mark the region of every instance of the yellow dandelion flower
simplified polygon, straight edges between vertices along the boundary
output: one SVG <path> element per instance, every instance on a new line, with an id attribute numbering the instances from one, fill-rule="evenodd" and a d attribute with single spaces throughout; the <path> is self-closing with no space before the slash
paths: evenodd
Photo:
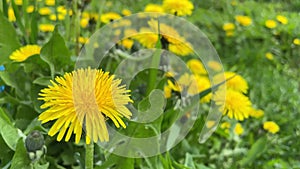
<path id="1" fill-rule="evenodd" d="M 267 52 L 265 55 L 265 57 L 269 60 L 273 60 L 274 58 L 273 54 L 271 52 Z"/>
<path id="2" fill-rule="evenodd" d="M 35 6 L 31 5 L 27 7 L 26 10 L 27 13 L 32 13 L 34 11 L 34 7 Z"/>
<path id="3" fill-rule="evenodd" d="M 142 27 L 139 32 L 139 34 L 133 36 L 132 38 L 136 40 L 143 46 L 147 48 L 154 48 L 156 44 L 159 39 L 159 36 L 151 31 L 149 28 Z"/>
<path id="4" fill-rule="evenodd" d="M 162 37 L 162 38 L 166 39 L 169 44 L 168 49 L 175 54 L 182 56 L 185 56 L 190 54 L 193 53 L 193 49 L 192 45 L 188 42 L 182 37 L 179 34 L 174 28 L 163 23 L 158 24 L 158 21 L 156 20 L 150 20 L 148 23 L 152 31 L 158 34 L 159 32 Z"/>
<path id="5" fill-rule="evenodd" d="M 43 32 L 52 32 L 54 30 L 55 26 L 51 24 L 40 24 L 39 26 L 39 30 Z"/>
<path id="6" fill-rule="evenodd" d="M 171 90 L 170 86 L 164 86 L 164 92 L 165 98 L 168 98 L 166 99 L 171 98 L 172 88 Z"/>
<path id="7" fill-rule="evenodd" d="M 43 7 L 39 9 L 39 14 L 42 15 L 50 15 L 52 13 L 50 9 L 51 8 L 45 7 Z"/>
<path id="8" fill-rule="evenodd" d="M 294 44 L 296 45 L 300 45 L 300 39 L 299 38 L 295 38 L 293 41 Z"/>
<path id="9" fill-rule="evenodd" d="M 82 44 L 88 43 L 89 39 L 89 38 L 84 37 L 80 36 L 79 38 L 78 36 L 78 42 Z"/>
<path id="10" fill-rule="evenodd" d="M 193 3 L 188 0 L 182 0 L 178 1 L 174 0 L 164 0 L 162 5 L 165 12 L 176 15 L 176 16 L 180 16 L 191 15 L 194 8 Z"/>
<path id="11" fill-rule="evenodd" d="M 57 18 L 55 14 L 51 14 L 49 17 L 50 20 L 55 21 L 57 20 Z M 58 20 L 64 20 L 65 19 L 65 15 L 61 14 L 58 14 Z"/>
<path id="12" fill-rule="evenodd" d="M 215 121 L 211 120 L 210 120 L 206 122 L 206 126 L 207 128 L 211 128 L 217 123 Z"/>
<path id="13" fill-rule="evenodd" d="M 237 22 L 243 26 L 248 26 L 252 24 L 252 19 L 250 17 L 241 15 L 237 15 L 235 18 Z"/>
<path id="14" fill-rule="evenodd" d="M 247 93 L 248 87 L 248 85 L 245 79 L 241 76 L 233 72 L 226 72 L 223 74 L 219 74 L 214 77 L 214 81 L 217 83 L 221 83 L 224 79 L 224 75 L 226 80 L 227 78 L 228 80 L 226 82 L 226 88 L 229 89 L 230 89 L 244 93 Z"/>
<path id="15" fill-rule="evenodd" d="M 235 29 L 235 25 L 232 23 L 224 23 L 223 26 L 223 30 L 226 31 L 233 31 Z"/>
<path id="16" fill-rule="evenodd" d="M 222 70 L 222 66 L 219 62 L 215 61 L 209 61 L 207 65 L 209 68 L 217 72 L 221 71 Z"/>
<path id="17" fill-rule="evenodd" d="M 224 122 L 222 123 L 221 123 L 220 127 L 223 129 L 229 129 L 231 125 L 229 122 Z"/>
<path id="18" fill-rule="evenodd" d="M 50 85 L 46 88 L 41 90 L 40 96 L 39 100 L 43 100 L 45 103 L 41 107 L 42 109 L 49 108 L 39 115 L 38 119 L 43 123 L 56 120 L 54 124 L 51 128 L 48 133 L 51 137 L 58 133 L 57 141 L 61 141 L 65 134 L 65 141 L 69 141 L 69 140 L 73 132 L 75 135 L 75 142 L 78 144 L 82 136 L 82 130 L 85 129 L 86 137 L 86 142 L 88 145 L 92 141 L 96 143 L 100 140 L 101 142 L 109 140 L 109 136 L 105 121 L 106 121 L 106 117 L 111 119 L 117 128 L 121 127 L 126 128 L 125 124 L 121 118 L 124 117 L 129 119 L 132 115 L 126 106 L 129 102 L 133 102 L 130 98 L 130 90 L 126 90 L 125 85 L 121 85 L 121 79 L 115 79 L 114 75 L 109 75 L 109 73 L 94 69 L 88 68 L 84 69 L 80 69 L 76 70 L 71 73 L 67 73 L 62 77 L 56 77 L 55 81 L 51 81 L 52 85 Z"/>
<path id="19" fill-rule="evenodd" d="M 264 111 L 259 109 L 260 110 L 257 110 L 253 108 L 249 113 L 250 116 L 255 118 L 259 118 L 263 116 L 264 116 Z"/>
<path id="20" fill-rule="evenodd" d="M 280 128 L 275 122 L 271 121 L 266 121 L 265 123 L 264 121 L 263 127 L 264 129 L 273 134 L 275 134 L 275 133 L 279 132 Z"/>
<path id="21" fill-rule="evenodd" d="M 204 66 L 200 60 L 198 59 L 192 59 L 188 60 L 187 64 L 188 68 L 193 72 L 191 73 L 202 75 L 207 75 L 207 72 Z"/>
<path id="22" fill-rule="evenodd" d="M 121 18 L 122 17 L 118 14 L 113 12 L 110 12 L 102 14 L 100 18 L 101 22 L 105 23 L 105 24 L 110 22 Z"/>
<path id="23" fill-rule="evenodd" d="M 54 6 L 55 4 L 55 0 L 45 0 L 45 4 L 49 6 Z"/>
<path id="24" fill-rule="evenodd" d="M 82 18 L 80 21 L 80 25 L 82 28 L 86 28 L 87 27 L 89 23 L 89 19 L 87 18 Z"/>
<path id="25" fill-rule="evenodd" d="M 144 10 L 144 12 L 154 12 L 163 13 L 164 11 L 163 7 L 161 5 L 153 4 L 147 4 Z"/>
<path id="26" fill-rule="evenodd" d="M 281 15 L 277 15 L 276 17 L 277 21 L 278 21 L 282 24 L 286 25 L 288 22 L 288 20 L 285 16 Z"/>
<path id="27" fill-rule="evenodd" d="M 193 53 L 192 45 L 190 43 L 186 42 L 181 42 L 179 43 L 173 44 L 169 44 L 168 49 L 173 53 L 180 56 L 186 56 Z"/>
<path id="28" fill-rule="evenodd" d="M 273 20 L 268 20 L 265 22 L 265 26 L 268 28 L 272 29 L 276 27 L 277 25 L 277 23 Z"/>
<path id="29" fill-rule="evenodd" d="M 131 49 L 134 43 L 135 42 L 131 39 L 126 38 L 128 39 L 124 39 L 121 41 L 121 45 L 125 47 L 127 49 Z"/>
<path id="30" fill-rule="evenodd" d="M 127 16 L 131 15 L 131 11 L 127 9 L 123 9 L 121 13 L 122 13 L 123 16 Z"/>
<path id="31" fill-rule="evenodd" d="M 228 117 L 232 119 L 233 118 L 238 120 L 243 121 L 244 119 L 249 117 L 249 113 L 251 110 L 251 103 L 248 97 L 237 91 L 231 90 L 226 90 L 226 98 L 223 94 L 219 94 L 223 92 L 222 91 L 220 92 L 217 91 L 212 100 L 215 101 L 216 105 L 220 106 L 220 111 L 223 112 L 223 115 L 227 115 Z"/>
<path id="32" fill-rule="evenodd" d="M 227 37 L 231 37 L 234 36 L 234 31 L 227 31 L 225 32 Z"/>
<path id="33" fill-rule="evenodd" d="M 190 93 L 193 94 L 197 94 L 204 91 L 205 90 L 209 89 L 211 86 L 210 80 L 209 80 L 207 76 L 201 76 L 198 75 L 194 76 L 197 83 L 198 90 L 194 93 Z M 212 95 L 212 93 L 210 93 L 205 96 L 201 98 L 200 97 L 200 102 L 202 103 L 206 103 L 210 102 Z"/>
<path id="34" fill-rule="evenodd" d="M 221 122 L 220 129 L 221 127 L 224 131 L 224 132 L 228 134 L 229 132 L 229 128 L 230 130 L 231 124 L 228 122 L 223 122 L 222 124 Z"/>
<path id="35" fill-rule="evenodd" d="M 240 135 L 243 134 L 244 130 L 241 124 L 239 123 L 238 123 L 235 125 L 234 132 L 236 135 Z"/>
<path id="36" fill-rule="evenodd" d="M 24 61 L 31 56 L 38 54 L 40 54 L 41 47 L 37 45 L 28 45 L 23 47 L 22 47 L 14 51 L 9 57 L 11 60 L 18 62 L 22 62 Z"/>
<path id="37" fill-rule="evenodd" d="M 16 21 L 16 19 L 13 8 L 11 7 L 9 7 L 8 10 L 8 19 L 11 23 L 12 22 Z"/>
<path id="38" fill-rule="evenodd" d="M 23 4 L 23 0 L 14 0 L 15 4 L 21 6 Z"/>

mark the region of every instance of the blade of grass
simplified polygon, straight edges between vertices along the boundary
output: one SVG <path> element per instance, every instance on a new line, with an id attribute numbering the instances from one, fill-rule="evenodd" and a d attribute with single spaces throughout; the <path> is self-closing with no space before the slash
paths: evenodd
<path id="1" fill-rule="evenodd" d="M 25 42 L 26 44 L 28 41 L 28 39 L 26 35 L 27 35 L 26 32 L 26 31 L 21 19 L 20 12 L 17 5 L 16 5 L 14 1 L 11 1 L 11 2 L 14 12 L 16 19 L 17 24 L 19 27 L 23 35 Z"/>

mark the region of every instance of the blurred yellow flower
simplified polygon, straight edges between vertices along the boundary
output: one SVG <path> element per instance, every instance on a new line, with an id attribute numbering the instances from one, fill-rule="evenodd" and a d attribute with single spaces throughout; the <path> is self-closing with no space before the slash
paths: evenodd
<path id="1" fill-rule="evenodd" d="M 89 23 L 89 19 L 87 18 L 81 18 L 80 23 L 80 25 L 82 28 L 86 28 L 87 27 Z"/>
<path id="2" fill-rule="evenodd" d="M 241 15 L 236 15 L 238 16 L 235 16 L 236 21 L 243 26 L 248 26 L 252 24 L 252 19 L 250 17 Z"/>
<path id="3" fill-rule="evenodd" d="M 126 38 L 128 39 L 124 39 L 121 41 L 121 45 L 125 47 L 127 49 L 131 49 L 134 43 L 135 42 L 131 39 Z"/>
<path id="4" fill-rule="evenodd" d="M 187 65 L 190 70 L 195 74 L 203 75 L 207 75 L 207 72 L 204 66 L 200 60 L 198 59 L 191 59 L 187 61 Z"/>
<path id="5" fill-rule="evenodd" d="M 277 23 L 273 20 L 268 20 L 265 22 L 265 26 L 268 28 L 272 29 L 276 27 L 277 25 Z"/>
<path id="6" fill-rule="evenodd" d="M 255 118 L 259 118 L 263 116 L 264 116 L 264 111 L 259 109 L 260 110 L 257 110 L 253 108 L 250 112 L 249 114 L 250 116 Z"/>
<path id="7" fill-rule="evenodd" d="M 162 5 L 165 12 L 178 16 L 180 16 L 191 15 L 194 8 L 193 3 L 188 0 L 182 0 L 178 1 L 174 0 L 164 0 Z"/>
<path id="8" fill-rule="evenodd" d="M 49 7 L 43 7 L 39 9 L 39 14 L 42 15 L 50 15 L 51 13 L 51 11 Z"/>
<path id="9" fill-rule="evenodd" d="M 55 14 L 51 14 L 49 17 L 50 20 L 55 21 L 57 20 L 56 15 Z M 58 14 L 58 20 L 63 20 L 65 19 L 65 15 L 61 14 Z"/>
<path id="10" fill-rule="evenodd" d="M 251 110 L 251 103 L 248 97 L 247 97 L 241 93 L 240 92 L 229 89 L 230 90 L 226 90 L 226 96 L 224 96 L 222 89 L 218 89 L 222 91 L 217 91 L 213 96 L 212 100 L 216 102 L 214 103 L 219 106 L 220 106 L 220 111 L 223 112 L 223 115 L 227 115 L 231 120 L 233 118 L 238 120 L 243 121 L 244 119 L 249 117 L 249 113 Z"/>
<path id="11" fill-rule="evenodd" d="M 88 42 L 89 40 L 89 38 L 84 37 L 80 36 L 79 38 L 78 36 L 78 42 L 82 44 L 84 44 Z"/>
<path id="12" fill-rule="evenodd" d="M 121 18 L 122 17 L 118 14 L 113 12 L 110 12 L 102 14 L 100 18 L 101 22 L 105 23 L 105 24 Z"/>
<path id="13" fill-rule="evenodd" d="M 221 122 L 220 128 L 224 129 L 225 133 L 229 133 L 229 128 L 230 130 L 231 124 L 228 122 L 223 122 L 222 124 Z"/>
<path id="14" fill-rule="evenodd" d="M 245 79 L 241 76 L 233 72 L 226 72 L 223 74 L 224 73 L 217 74 L 217 75 L 213 77 L 216 84 L 220 83 L 222 82 L 224 78 L 223 79 L 224 75 L 226 80 L 226 87 L 227 89 L 231 89 L 236 91 L 241 92 L 246 94 L 248 89 L 248 84 Z"/>
<path id="15" fill-rule="evenodd" d="M 23 47 L 22 47 L 14 51 L 9 57 L 11 60 L 18 62 L 22 62 L 24 61 L 31 56 L 38 54 L 40 54 L 41 47 L 37 45 L 28 45 Z"/>
<path id="16" fill-rule="evenodd" d="M 40 24 L 39 26 L 39 30 L 43 32 L 52 32 L 54 30 L 55 26 L 52 24 Z"/>
<path id="17" fill-rule="evenodd" d="M 288 20 L 285 16 L 281 15 L 277 15 L 276 17 L 277 21 L 278 21 L 283 24 L 286 25 L 288 22 Z"/>
<path id="18" fill-rule="evenodd" d="M 27 7 L 26 10 L 27 13 L 32 13 L 34 11 L 34 7 L 35 6 L 31 5 Z"/>
<path id="19" fill-rule="evenodd" d="M 228 122 L 224 122 L 222 123 L 221 123 L 220 127 L 223 129 L 230 128 L 231 124 Z"/>
<path id="20" fill-rule="evenodd" d="M 197 94 L 206 90 L 210 88 L 211 88 L 210 80 L 209 80 L 207 76 L 200 76 L 196 75 L 195 77 L 197 84 L 198 90 L 195 91 L 197 92 L 190 92 L 193 96 L 193 94 Z M 202 103 L 206 103 L 210 102 L 212 97 L 212 93 L 210 93 L 200 99 L 201 104 Z"/>
<path id="21" fill-rule="evenodd" d="M 143 27 L 139 30 L 139 34 L 136 35 L 132 37 L 132 38 L 137 40 L 140 44 L 147 48 L 154 48 L 159 38 L 159 36 L 151 31 L 151 29 L 144 27 Z"/>
<path id="22" fill-rule="evenodd" d="M 9 7 L 8 10 L 8 19 L 11 23 L 12 22 L 16 21 L 16 19 L 13 8 L 11 7 Z"/>
<path id="23" fill-rule="evenodd" d="M 239 123 L 238 123 L 235 125 L 234 132 L 236 135 L 240 135 L 243 134 L 244 130 L 241 124 Z"/>
<path id="24" fill-rule="evenodd" d="M 23 4 L 23 0 L 14 0 L 15 4 L 21 6 Z"/>
<path id="25" fill-rule="evenodd" d="M 300 45 L 300 39 L 299 38 L 295 38 L 293 41 L 294 44 L 296 45 Z"/>
<path id="26" fill-rule="evenodd" d="M 122 13 L 122 15 L 126 16 L 131 15 L 131 11 L 127 9 L 123 9 L 121 13 Z"/>
<path id="27" fill-rule="evenodd" d="M 235 29 L 235 25 L 232 23 L 224 23 L 223 26 L 223 30 L 226 31 L 233 31 Z"/>
<path id="28" fill-rule="evenodd" d="M 73 132 L 75 135 L 75 142 L 78 144 L 83 134 L 82 130 L 85 130 L 85 141 L 87 145 L 92 141 L 96 143 L 100 140 L 101 142 L 105 141 L 109 141 L 109 136 L 105 121 L 110 118 L 117 128 L 121 127 L 126 128 L 126 125 L 121 118 L 125 117 L 129 119 L 132 114 L 125 105 L 133 101 L 130 98 L 130 90 L 126 90 L 125 85 L 121 85 L 121 79 L 115 79 L 115 76 L 101 70 L 87 68 L 85 69 L 77 69 L 71 73 L 67 73 L 62 77 L 56 77 L 55 81 L 51 81 L 52 85 L 50 85 L 46 88 L 41 90 L 40 96 L 39 100 L 43 100 L 45 103 L 41 107 L 42 109 L 49 108 L 39 115 L 38 119 L 44 123 L 51 121 L 56 120 L 47 134 L 53 136 L 58 133 L 57 141 L 61 141 L 65 134 L 65 141 L 69 141 Z"/>
<path id="29" fill-rule="evenodd" d="M 190 43 L 183 41 L 185 42 L 180 42 L 175 44 L 173 43 L 169 44 L 168 49 L 173 53 L 180 56 L 186 56 L 192 53 L 193 53 L 193 51 L 192 47 Z"/>
<path id="30" fill-rule="evenodd" d="M 58 13 L 63 15 L 67 15 L 68 10 L 67 10 L 65 6 L 59 6 L 56 8 Z M 71 16 L 73 14 L 72 10 L 69 10 L 69 15 Z"/>
<path id="31" fill-rule="evenodd" d="M 168 98 L 166 99 L 171 98 L 172 88 L 171 90 L 170 86 L 166 85 L 165 87 L 164 85 L 164 94 L 165 98 Z"/>
<path id="32" fill-rule="evenodd" d="M 234 31 L 226 31 L 226 36 L 228 37 L 232 37 L 234 35 Z"/>
<path id="33" fill-rule="evenodd" d="M 154 12 L 163 13 L 164 11 L 163 7 L 161 5 L 153 4 L 149 3 L 151 4 L 147 4 L 144 10 L 146 12 Z"/>
<path id="34" fill-rule="evenodd" d="M 206 125 L 207 128 L 212 128 L 216 123 L 216 122 L 212 120 L 208 120 L 210 121 L 207 121 L 205 125 Z"/>
<path id="35" fill-rule="evenodd" d="M 45 4 L 49 6 L 54 6 L 55 4 L 55 0 L 45 0 Z"/>
<path id="36" fill-rule="evenodd" d="M 280 129 L 280 128 L 275 122 L 271 121 L 266 121 L 265 123 L 264 121 L 263 127 L 264 129 L 273 134 L 277 133 Z"/>
<path id="37" fill-rule="evenodd" d="M 270 60 L 273 60 L 274 58 L 273 54 L 271 52 L 267 52 L 265 55 L 266 58 Z"/>
<path id="38" fill-rule="evenodd" d="M 209 61 L 207 65 L 208 67 L 209 68 L 217 72 L 221 71 L 222 70 L 222 66 L 219 62 L 215 61 Z"/>

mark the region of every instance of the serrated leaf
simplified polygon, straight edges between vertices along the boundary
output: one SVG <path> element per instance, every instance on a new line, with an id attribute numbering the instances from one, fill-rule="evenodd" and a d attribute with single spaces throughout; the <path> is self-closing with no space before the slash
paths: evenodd
<path id="1" fill-rule="evenodd" d="M 61 71 L 64 67 L 70 63 L 70 53 L 67 47 L 63 38 L 58 31 L 58 26 L 56 26 L 52 36 L 50 40 L 42 47 L 40 55 L 43 61 L 44 60 L 50 67 L 52 78 L 54 78 L 54 75 L 56 71 Z"/>
<path id="2" fill-rule="evenodd" d="M 17 145 L 15 153 L 12 160 L 11 169 L 31 169 L 30 164 L 31 162 L 27 154 L 27 151 L 26 151 L 24 143 L 22 139 L 20 139 L 17 141 Z"/>
<path id="3" fill-rule="evenodd" d="M 1 55 L 0 60 L 0 65 L 1 65 L 9 61 L 10 61 L 9 56 L 12 52 L 20 47 L 20 44 L 17 38 L 16 32 L 14 27 L 12 25 L 3 14 L 0 10 L 0 26 L 1 24 L 0 33 L 0 51 Z"/>

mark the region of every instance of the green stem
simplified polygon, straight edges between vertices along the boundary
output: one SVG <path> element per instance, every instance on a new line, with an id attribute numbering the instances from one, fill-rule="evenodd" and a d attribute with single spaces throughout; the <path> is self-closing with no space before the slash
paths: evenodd
<path id="1" fill-rule="evenodd" d="M 149 71 L 149 82 L 146 94 L 149 95 L 151 92 L 155 87 L 156 82 L 157 78 L 158 69 L 159 67 L 161 54 L 161 50 L 156 50 L 153 55 L 152 58 L 153 56 L 151 63 L 151 69 Z"/>
<path id="2" fill-rule="evenodd" d="M 90 144 L 86 144 L 86 149 L 85 164 L 85 169 L 93 169 L 93 167 L 94 161 L 93 163 L 94 155 L 94 143 L 92 140 Z"/>

